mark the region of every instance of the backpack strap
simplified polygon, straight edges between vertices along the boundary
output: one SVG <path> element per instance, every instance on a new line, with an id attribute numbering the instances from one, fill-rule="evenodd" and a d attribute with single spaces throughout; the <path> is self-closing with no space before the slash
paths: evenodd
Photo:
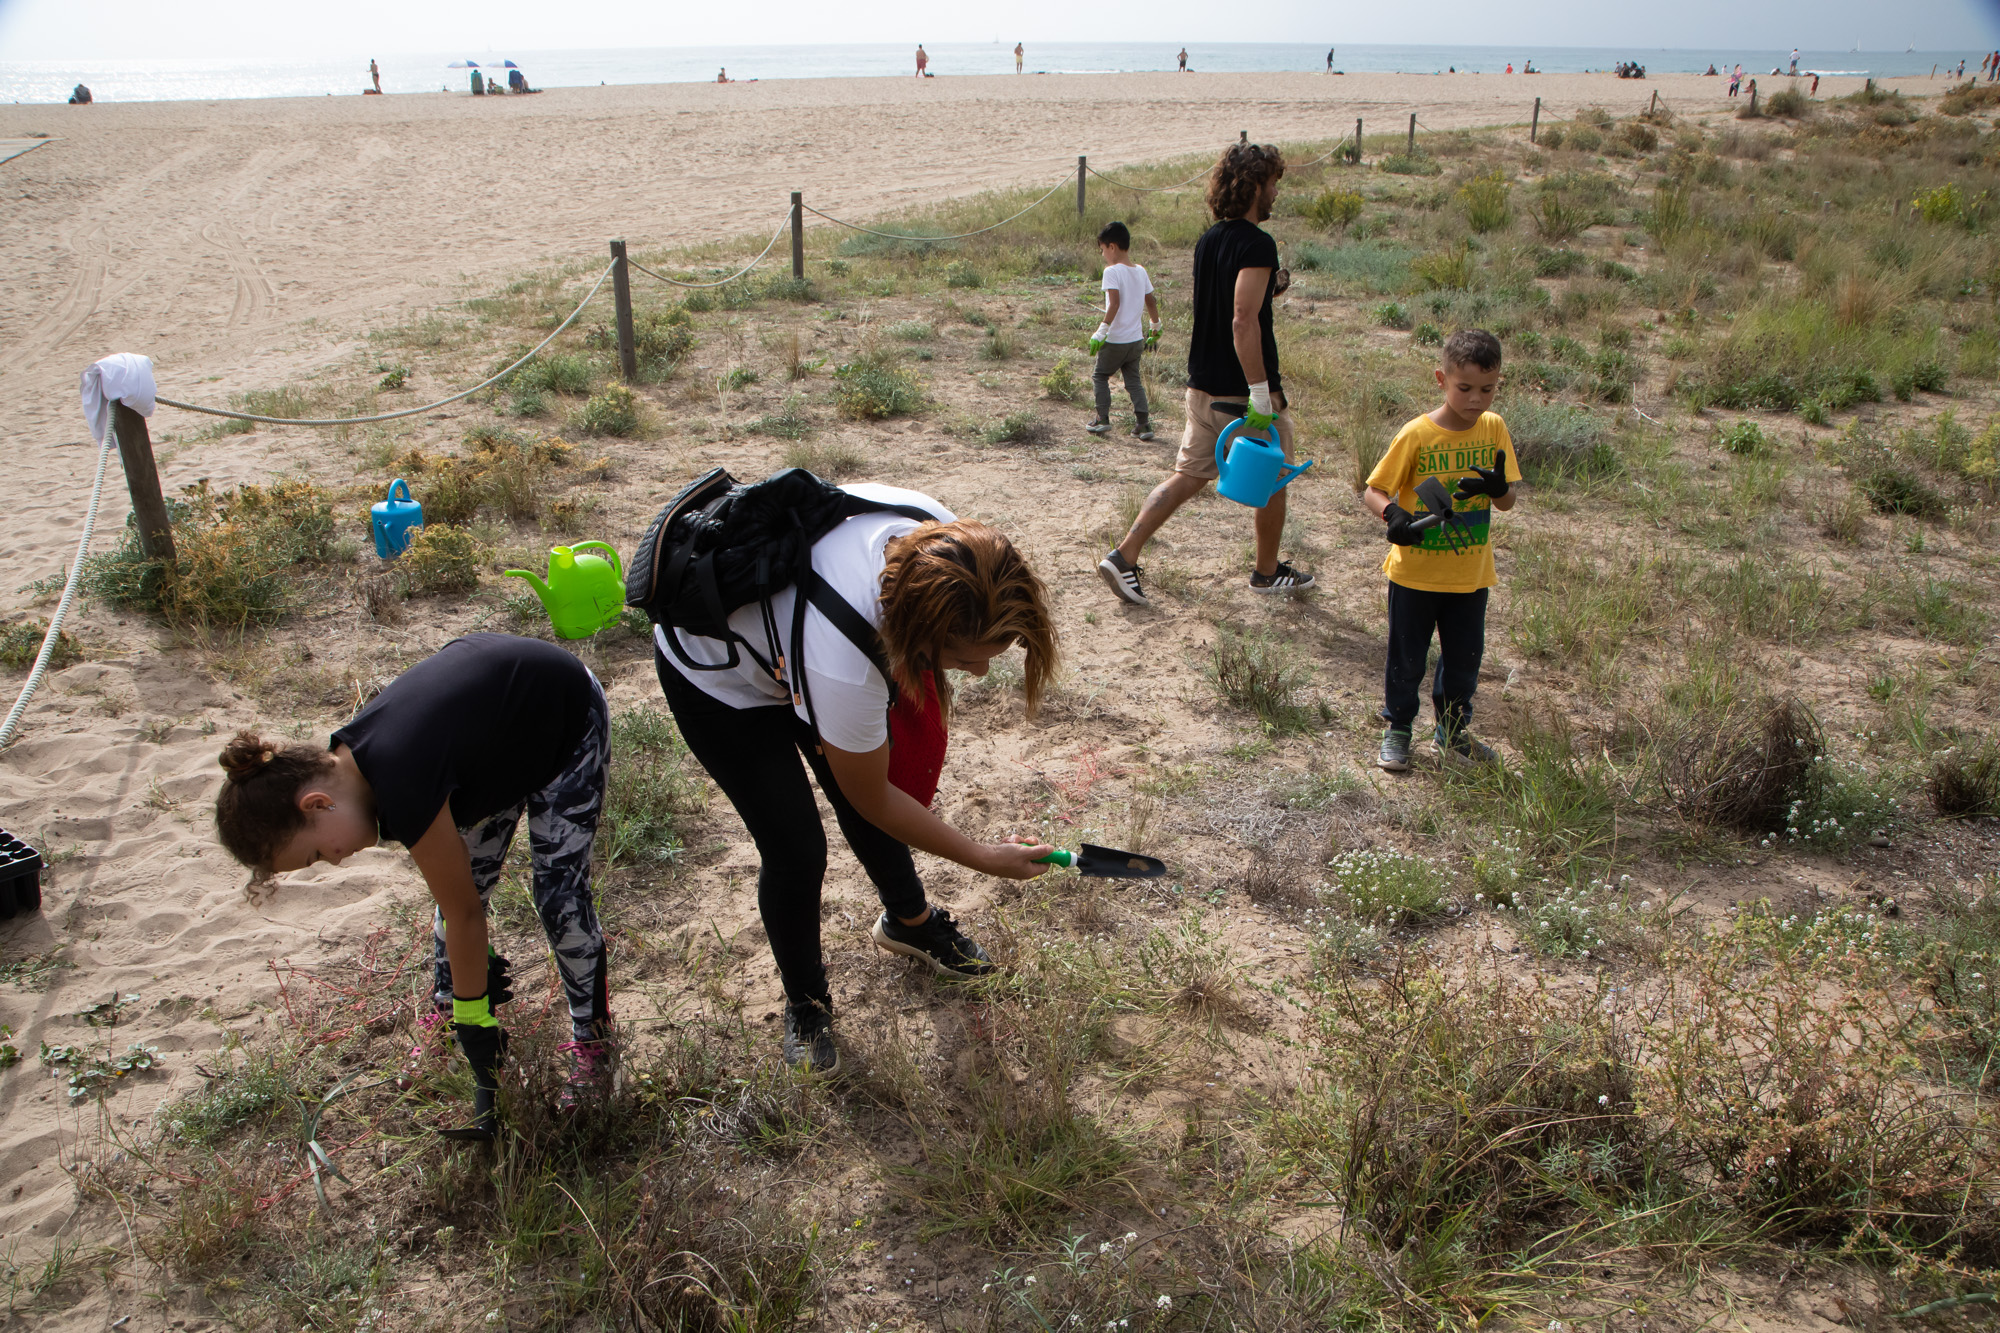
<path id="1" fill-rule="evenodd" d="M 878 671 L 888 688 L 892 707 L 898 691 L 877 630 L 814 569 L 809 568 L 800 581 L 801 587 L 813 606 L 860 651 Z"/>

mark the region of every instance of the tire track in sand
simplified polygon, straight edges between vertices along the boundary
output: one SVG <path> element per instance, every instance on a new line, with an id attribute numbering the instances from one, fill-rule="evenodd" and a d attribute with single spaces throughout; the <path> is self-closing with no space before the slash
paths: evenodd
<path id="1" fill-rule="evenodd" d="M 8 368 L 17 373 L 33 367 L 68 340 L 98 310 L 103 293 L 111 245 L 108 224 L 100 219 L 69 233 L 68 244 L 79 256 L 72 284 L 55 308 L 43 316 L 24 334 Z"/>

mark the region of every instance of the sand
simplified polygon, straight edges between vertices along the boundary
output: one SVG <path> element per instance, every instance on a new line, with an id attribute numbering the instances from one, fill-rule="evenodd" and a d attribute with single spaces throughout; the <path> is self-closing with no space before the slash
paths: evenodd
<path id="1" fill-rule="evenodd" d="M 1724 82 L 1685 75 L 1628 83 L 1609 76 L 1125 76 L 816 81 L 553 90 L 529 99 L 428 95 L 256 102 L 0 107 L 0 138 L 52 135 L 56 141 L 0 165 L 0 433 L 11 458 L 0 533 L 0 608 L 13 615 L 29 604 L 21 584 L 59 571 L 75 543 L 92 462 L 76 398 L 78 372 L 116 350 L 151 354 L 167 394 L 221 404 L 233 390 L 284 383 L 354 347 L 357 335 L 547 262 L 603 256 L 612 236 L 643 247 L 769 231 L 796 187 L 812 205 L 855 218 L 985 189 L 1055 182 L 1082 152 L 1104 168 L 1214 149 L 1244 129 L 1261 141 L 1332 140 L 1363 117 L 1373 133 L 1404 127 L 1413 109 L 1429 129 L 1522 122 L 1540 95 L 1545 123 L 1592 103 L 1629 115 L 1657 90 L 1680 113 L 1720 110 Z M 0 823 L 60 857 L 43 917 L 0 925 L 0 964 L 62 945 L 70 965 L 43 989 L 0 984 L 0 1017 L 28 1058 L 0 1076 L 0 1251 L 43 1252 L 77 1209 L 70 1150 L 98 1133 L 96 1105 L 77 1113 L 33 1057 L 38 1044 L 101 1036 L 67 1015 L 114 994 L 136 993 L 127 1039 L 157 1043 L 168 1068 L 106 1103 L 113 1129 L 133 1130 L 167 1097 L 200 1084 L 196 1066 L 224 1037 L 276 1024 L 273 961 L 353 945 L 382 920 L 383 893 L 417 883 L 402 854 L 381 849 L 292 878 L 305 888 L 256 907 L 208 829 L 218 727 L 257 715 L 247 700 L 193 672 L 143 623 L 95 608 L 85 623 L 140 647 L 56 675 L 29 713 L 23 739 L 0 756 Z M 167 491 L 206 475 L 220 484 L 259 479 L 296 462 L 303 432 L 268 433 L 163 451 Z M 127 508 L 114 462 L 101 550 Z M 155 434 L 207 425 L 162 408 Z M 436 645 L 437 626 L 405 634 L 412 657 Z M 8 704 L 23 673 L 0 673 Z M 644 697 L 643 669 L 622 694 Z"/>

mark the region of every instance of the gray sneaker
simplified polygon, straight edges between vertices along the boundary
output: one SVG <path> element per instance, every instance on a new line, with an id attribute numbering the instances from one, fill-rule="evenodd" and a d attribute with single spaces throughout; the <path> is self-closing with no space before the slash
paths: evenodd
<path id="1" fill-rule="evenodd" d="M 1094 421 L 1085 427 L 1088 433 L 1100 436 L 1108 434 L 1111 429 L 1111 424 L 1107 421 Z"/>
<path id="2" fill-rule="evenodd" d="M 1446 729 L 1441 725 L 1434 730 L 1434 740 L 1439 750 L 1441 759 L 1450 762 L 1470 765 L 1495 763 L 1498 759 L 1498 752 L 1461 729 L 1454 735 L 1448 735 Z"/>
<path id="3" fill-rule="evenodd" d="M 1124 601 L 1132 605 L 1147 606 L 1151 604 L 1140 586 L 1141 568 L 1128 562 L 1115 548 L 1096 566 L 1105 583 Z"/>
<path id="4" fill-rule="evenodd" d="M 810 1002 L 803 1005 L 787 1004 L 783 1018 L 782 1051 L 786 1063 L 797 1072 L 812 1078 L 829 1079 L 838 1077 L 842 1071 L 841 1058 L 831 1032 L 831 1006 Z"/>
<path id="5" fill-rule="evenodd" d="M 1385 731 L 1378 755 L 1378 766 L 1385 771 L 1399 772 L 1409 770 L 1412 744 L 1412 730 L 1391 727 Z"/>

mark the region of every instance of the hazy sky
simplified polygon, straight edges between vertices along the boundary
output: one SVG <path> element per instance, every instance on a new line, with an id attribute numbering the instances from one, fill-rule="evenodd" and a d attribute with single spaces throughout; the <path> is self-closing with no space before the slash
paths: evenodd
<path id="1" fill-rule="evenodd" d="M 1005 5 L 938 4 L 933 0 L 764 0 L 754 4 L 701 5 L 643 0 L 262 0 L 0 0 L 0 60 L 169 57 L 324 56 L 395 52 L 848 42 L 1063 41 L 1259 41 L 1740 49 L 1901 50 L 1972 50 L 2000 46 L 2000 0 L 1927 0 L 1891 6 L 1876 0 L 1681 0 L 1668 4 L 1610 4 L 1581 0 L 1431 0 L 1405 5 L 1330 6 L 1323 0 L 1250 0 L 1246 3 L 1182 0 L 1086 5 L 1070 0 L 1011 0 Z"/>

